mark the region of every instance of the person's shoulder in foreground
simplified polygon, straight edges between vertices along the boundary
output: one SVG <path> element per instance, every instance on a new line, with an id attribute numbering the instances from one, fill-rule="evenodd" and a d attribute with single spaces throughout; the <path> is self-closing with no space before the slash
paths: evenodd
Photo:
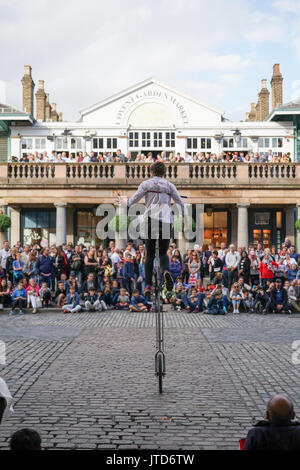
<path id="1" fill-rule="evenodd" d="M 268 401 L 266 412 L 266 420 L 260 421 L 249 431 L 245 443 L 244 450 L 300 450 L 300 424 L 298 421 L 294 421 L 295 415 L 293 404 L 289 398 L 282 395 L 275 395 Z"/>
<path id="2" fill-rule="evenodd" d="M 11 436 L 10 443 L 10 449 L 14 451 L 22 450 L 20 451 L 29 450 L 41 450 L 41 438 L 38 432 L 32 429 L 26 428 L 17 431 Z"/>

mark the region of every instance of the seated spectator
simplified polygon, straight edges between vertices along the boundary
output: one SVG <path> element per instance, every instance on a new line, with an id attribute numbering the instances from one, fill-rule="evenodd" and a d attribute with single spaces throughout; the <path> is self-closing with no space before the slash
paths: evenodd
<path id="1" fill-rule="evenodd" d="M 150 305 L 147 301 L 145 297 L 141 295 L 140 294 L 138 289 L 134 289 L 133 294 L 131 298 L 131 302 L 129 306 L 129 310 L 132 312 L 138 312 L 149 311 L 150 309 Z"/>
<path id="2" fill-rule="evenodd" d="M 293 280 L 288 290 L 288 301 L 291 306 L 295 311 L 300 312 L 300 284 L 299 280 Z"/>
<path id="3" fill-rule="evenodd" d="M 225 313 L 227 313 L 227 310 L 229 302 L 229 292 L 227 288 L 221 284 L 217 284 L 215 288 L 211 293 L 213 295 L 218 294 L 218 296 L 222 301 L 222 306 Z M 207 305 L 208 307 L 208 303 L 209 303 L 208 301 Z"/>
<path id="4" fill-rule="evenodd" d="M 74 287 L 70 287 L 70 291 L 66 298 L 64 307 L 63 308 L 64 313 L 75 313 L 81 311 L 82 307 L 80 305 L 80 299 L 79 294 L 75 291 Z"/>
<path id="5" fill-rule="evenodd" d="M 63 306 L 66 299 L 67 293 L 65 288 L 64 287 L 64 283 L 63 281 L 59 281 L 58 284 L 58 286 L 54 296 L 54 301 L 57 307 L 61 308 Z"/>
<path id="6" fill-rule="evenodd" d="M 240 313 L 239 310 L 242 299 L 243 298 L 242 295 L 241 289 L 238 283 L 237 282 L 232 285 L 232 288 L 229 295 L 229 299 L 233 306 L 233 314 Z"/>
<path id="7" fill-rule="evenodd" d="M 115 301 L 114 309 L 124 310 L 128 310 L 130 302 L 129 296 L 126 290 L 127 289 L 122 288 L 121 287 L 120 292 Z"/>
<path id="8" fill-rule="evenodd" d="M 287 291 L 283 288 L 281 279 L 277 278 L 275 282 L 275 286 L 271 289 L 270 294 L 270 298 L 266 307 L 266 312 L 263 313 L 267 313 L 272 312 L 279 313 L 291 313 L 290 304 L 289 306 L 288 299 L 288 295 Z"/>
<path id="9" fill-rule="evenodd" d="M 226 308 L 224 305 L 222 297 L 222 288 L 219 287 L 215 289 L 214 294 L 210 293 L 207 294 L 207 299 L 208 301 L 207 306 L 207 310 L 203 312 L 214 315 L 225 315 L 226 313 Z"/>
<path id="10" fill-rule="evenodd" d="M 13 409 L 12 405 L 13 399 L 5 381 L 0 377 L 0 424 L 6 419 L 13 413 Z"/>
<path id="11" fill-rule="evenodd" d="M 0 303 L 4 306 L 2 307 L 7 307 L 11 305 L 11 290 L 6 279 L 4 278 L 2 278 L 0 284 Z"/>
<path id="12" fill-rule="evenodd" d="M 42 303 L 42 307 L 48 308 L 49 304 L 50 302 L 51 304 L 51 292 L 49 287 L 47 281 L 43 282 L 42 281 L 41 287 L 39 291 L 39 296 L 41 299 Z"/>
<path id="13" fill-rule="evenodd" d="M 102 292 L 100 289 L 96 294 L 96 292 L 93 287 L 92 289 L 91 287 L 85 301 L 85 309 L 88 311 L 96 311 L 107 310 L 107 306 L 102 298 Z"/>
<path id="14" fill-rule="evenodd" d="M 294 421 L 295 415 L 293 404 L 290 399 L 282 395 L 276 395 L 268 401 L 266 412 L 266 419 L 257 423 L 248 433 L 245 443 L 244 450 L 300 450 L 300 422 Z"/>
<path id="15" fill-rule="evenodd" d="M 37 300 L 39 296 L 39 286 L 38 286 L 33 278 L 29 279 L 29 284 L 26 289 L 27 297 L 27 308 L 30 308 L 30 304 L 31 305 L 33 309 L 32 314 L 36 314 L 37 312 Z"/>
<path id="16" fill-rule="evenodd" d="M 15 451 L 26 451 L 26 450 L 30 451 L 41 450 L 41 438 L 38 432 L 32 429 L 25 428 L 15 432 L 11 437 L 10 442 L 10 450 Z"/>
<path id="17" fill-rule="evenodd" d="M 201 311 L 202 311 L 203 307 L 204 294 L 202 293 L 198 293 L 196 288 L 192 288 L 189 293 L 189 295 L 186 295 L 186 294 L 182 296 L 182 302 L 185 306 L 187 312 L 190 313 L 197 313 Z"/>
<path id="18" fill-rule="evenodd" d="M 164 283 L 161 290 L 161 297 L 164 304 L 174 304 L 174 303 L 176 300 L 176 294 L 175 285 L 173 285 L 172 290 L 169 290 L 166 285 L 166 283 Z"/>
<path id="19" fill-rule="evenodd" d="M 19 281 L 16 288 L 14 290 L 12 296 L 12 306 L 9 314 L 13 316 L 15 308 L 19 308 L 19 314 L 23 316 L 23 308 L 25 308 L 26 304 L 27 297 L 26 290 L 24 289 L 22 281 Z"/>
<path id="20" fill-rule="evenodd" d="M 95 292 L 97 288 L 96 281 L 96 280 L 93 273 L 92 272 L 88 274 L 87 278 L 83 283 L 82 290 L 84 299 L 87 297 L 90 290 L 92 288 L 93 288 Z"/>
<path id="21" fill-rule="evenodd" d="M 253 313 L 254 311 L 254 298 L 251 292 L 248 290 L 244 288 L 242 291 L 243 296 L 242 305 L 243 311 L 249 313 Z"/>
<path id="22" fill-rule="evenodd" d="M 287 279 L 289 282 L 290 283 L 294 280 L 296 280 L 298 272 L 298 265 L 296 264 L 291 264 L 287 272 Z"/>

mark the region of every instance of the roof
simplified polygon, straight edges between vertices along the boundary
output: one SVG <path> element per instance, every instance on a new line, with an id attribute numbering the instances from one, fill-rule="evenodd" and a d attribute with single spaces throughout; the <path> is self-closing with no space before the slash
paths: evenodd
<path id="1" fill-rule="evenodd" d="M 0 121 L 28 121 L 33 124 L 33 118 L 27 113 L 23 111 L 18 110 L 18 109 L 11 105 L 3 103 L 0 102 Z"/>
<path id="2" fill-rule="evenodd" d="M 143 81 L 139 82 L 132 86 L 105 99 L 98 102 L 93 105 L 79 111 L 82 119 L 82 116 L 104 106 L 109 103 L 121 98 L 126 95 L 146 86 L 153 83 L 167 89 L 172 92 L 182 96 L 189 100 L 193 102 L 209 109 L 223 116 L 224 111 L 217 108 L 211 106 L 205 103 L 195 99 L 179 91 L 172 88 L 157 80 L 153 76 Z"/>
<path id="3" fill-rule="evenodd" d="M 266 117 L 266 121 L 270 121 L 277 115 L 283 115 L 300 114 L 300 98 L 297 98 L 297 99 L 283 104 L 283 105 L 272 110 L 270 114 Z"/>

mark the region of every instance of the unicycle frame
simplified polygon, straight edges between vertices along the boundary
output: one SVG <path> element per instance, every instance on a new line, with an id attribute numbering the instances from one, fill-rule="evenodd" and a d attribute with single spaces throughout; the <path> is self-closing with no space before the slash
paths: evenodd
<path id="1" fill-rule="evenodd" d="M 164 351 L 164 323 L 162 307 L 160 299 L 160 282 L 161 276 L 159 250 L 159 238 L 156 241 L 156 246 L 155 250 L 156 260 L 155 284 L 155 288 L 154 292 L 155 296 L 155 302 L 156 324 L 156 343 L 155 366 L 155 373 L 158 378 L 159 382 L 159 393 L 162 393 L 163 390 L 162 385 L 162 379 L 166 372 L 165 356 Z"/>

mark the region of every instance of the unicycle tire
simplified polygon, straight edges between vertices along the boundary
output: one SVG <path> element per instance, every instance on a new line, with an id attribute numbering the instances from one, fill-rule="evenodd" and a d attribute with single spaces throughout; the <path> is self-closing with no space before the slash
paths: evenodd
<path id="1" fill-rule="evenodd" d="M 158 382 L 159 386 L 159 393 L 162 394 L 163 392 L 163 368 L 162 357 L 160 354 L 157 359 L 158 362 L 157 367 Z"/>

